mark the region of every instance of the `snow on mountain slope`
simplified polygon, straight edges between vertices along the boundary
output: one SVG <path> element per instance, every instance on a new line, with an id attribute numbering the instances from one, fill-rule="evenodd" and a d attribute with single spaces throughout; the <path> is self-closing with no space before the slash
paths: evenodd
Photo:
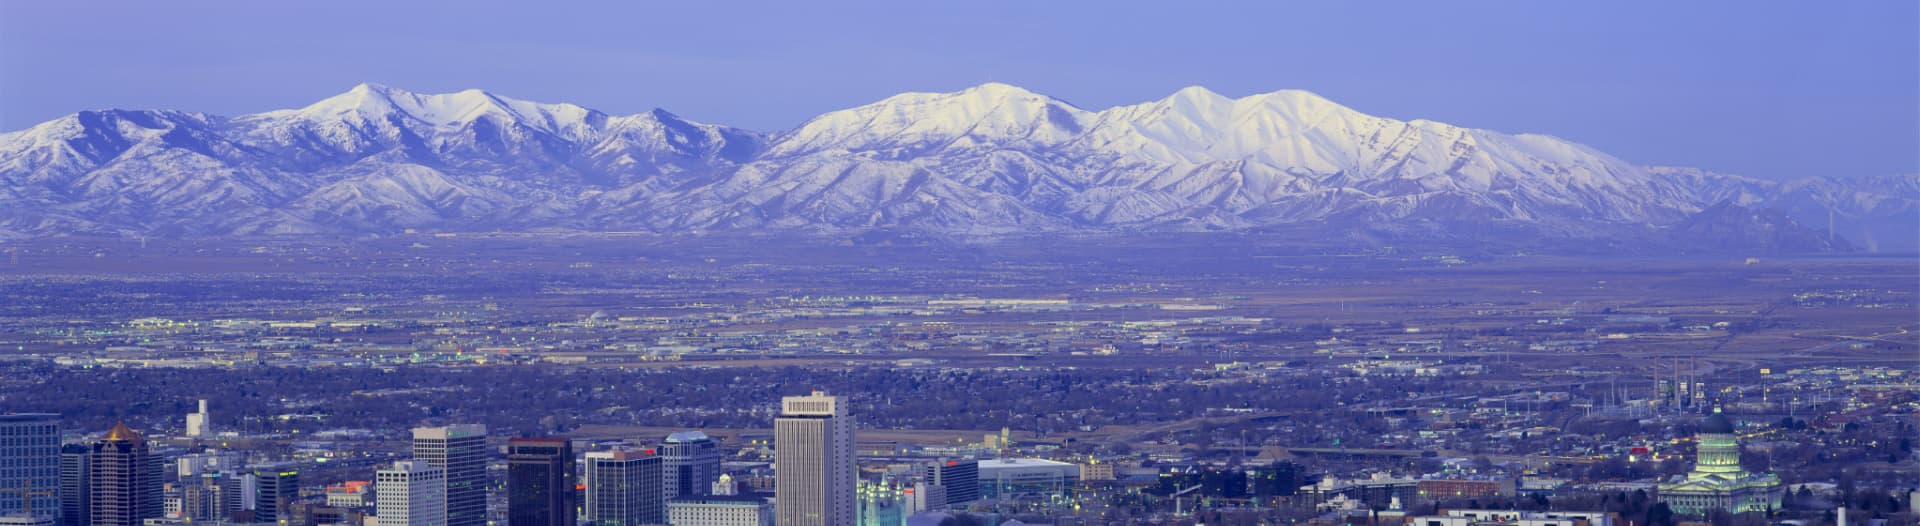
<path id="1" fill-rule="evenodd" d="M 772 143 L 755 173 L 780 173 L 779 166 L 808 156 L 852 154 L 876 162 L 907 162 L 941 179 L 1017 199 L 1031 207 L 1085 225 L 1189 224 L 1197 216 L 1213 227 L 1247 223 L 1228 218 L 1250 213 L 1301 220 L 1327 219 L 1331 212 L 1283 211 L 1297 193 L 1344 187 L 1383 200 L 1403 202 L 1425 195 L 1459 195 L 1473 219 L 1554 222 L 1667 223 L 1699 209 L 1699 205 L 1662 187 L 1633 165 L 1579 145 L 1537 135 L 1506 135 L 1425 121 L 1402 122 L 1363 114 L 1304 91 L 1287 90 L 1233 99 L 1194 86 L 1159 101 L 1090 112 L 1051 98 L 1002 84 L 987 84 L 951 94 L 910 93 L 818 117 Z"/>
<path id="2" fill-rule="evenodd" d="M 531 129 L 576 141 L 586 140 L 597 135 L 599 126 L 607 116 L 572 104 L 543 104 L 510 99 L 473 89 L 447 94 L 418 94 L 374 84 L 359 84 L 347 92 L 298 109 L 273 111 L 246 116 L 235 120 L 243 124 L 256 124 L 268 131 L 284 130 L 294 123 L 309 123 L 321 125 L 333 133 L 325 136 L 346 142 L 351 136 L 338 134 L 356 126 L 399 126 L 417 130 L 422 128 L 449 131 L 465 127 L 476 121 L 491 119 L 525 126 Z"/>
<path id="3" fill-rule="evenodd" d="M 689 121 L 662 109 L 641 114 L 609 119 L 600 135 L 582 151 L 593 169 L 608 176 L 615 183 L 647 182 L 650 190 L 663 190 L 704 181 L 719 171 L 749 162 L 764 147 L 765 137 L 758 133 Z"/>
<path id="4" fill-rule="evenodd" d="M 0 179 L 6 182 L 9 189 L 26 195 L 63 194 L 76 190 L 70 186 L 90 172 L 112 163 L 130 150 L 142 146 L 206 151 L 214 119 L 204 115 L 167 111 L 104 110 L 76 113 L 17 132 L 0 134 Z"/>
<path id="5" fill-rule="evenodd" d="M 1010 85 L 990 83 L 953 93 L 903 93 L 866 106 L 828 113 L 810 120 L 768 148 L 769 157 L 786 157 L 820 152 L 843 151 L 865 152 L 874 158 L 895 160 L 912 158 L 938 149 L 998 146 L 1042 149 L 1079 135 L 1089 114 L 1063 102 Z"/>
<path id="6" fill-rule="evenodd" d="M 1591 148 L 1544 135 L 1513 135 L 1422 120 L 1403 121 L 1368 115 L 1305 91 L 1285 90 L 1234 98 L 1191 86 L 1160 100 L 1094 111 L 1018 87 L 990 83 L 950 93 L 908 93 L 815 117 L 788 131 L 768 134 L 689 121 L 663 110 L 617 117 L 575 105 L 527 102 L 476 90 L 426 95 L 367 83 L 304 107 L 229 118 L 171 111 L 90 110 L 0 136 L 0 231 L 10 235 L 126 231 L 178 235 L 380 233 L 409 228 L 436 230 L 545 229 L 689 230 L 902 228 L 974 233 L 1086 230 L 1184 230 L 1288 227 L 1383 230 L 1525 231 L 1588 237 L 1672 226 L 1671 232 L 1742 232 L 1745 238 L 1806 240 L 1803 226 L 1823 226 L 1830 211 L 1839 230 L 1876 239 L 1898 236 L 1920 200 L 1914 178 L 1825 179 L 1783 184 L 1686 169 L 1638 167 Z M 1767 208 L 1783 210 L 1786 216 L 1743 212 Z"/>
<path id="7" fill-rule="evenodd" d="M 177 112 L 112 110 L 82 112 L 0 137 L 0 197 L 13 211 L 0 221 L 0 229 L 46 232 L 49 224 L 82 224 L 107 229 L 206 235 L 265 232 L 296 233 L 387 231 L 430 223 L 450 229 L 512 226 L 572 213 L 582 196 L 619 189 L 648 193 L 708 178 L 752 158 L 765 142 L 759 133 L 687 121 L 662 110 L 618 118 L 574 105 L 530 103 L 475 90 L 444 94 L 420 94 L 364 83 L 347 92 L 301 108 L 227 118 Z M 264 224 L 236 223 L 237 218 L 256 218 Z M 456 200 L 443 192 L 469 196 Z"/>

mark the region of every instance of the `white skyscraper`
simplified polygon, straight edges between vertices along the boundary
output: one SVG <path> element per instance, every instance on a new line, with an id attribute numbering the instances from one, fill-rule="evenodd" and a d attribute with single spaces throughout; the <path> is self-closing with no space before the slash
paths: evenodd
<path id="1" fill-rule="evenodd" d="M 776 522 L 781 526 L 854 526 L 857 522 L 856 462 L 853 424 L 843 398 L 816 391 L 809 396 L 783 397 L 782 411 L 775 424 Z"/>
<path id="2" fill-rule="evenodd" d="M 210 419 L 207 400 L 198 400 L 198 411 L 194 413 L 189 413 L 186 418 L 186 434 L 190 437 L 204 437 L 211 436 Z"/>
<path id="3" fill-rule="evenodd" d="M 447 526 L 446 471 L 422 461 L 398 461 L 390 469 L 377 471 L 375 485 L 377 526 Z"/>

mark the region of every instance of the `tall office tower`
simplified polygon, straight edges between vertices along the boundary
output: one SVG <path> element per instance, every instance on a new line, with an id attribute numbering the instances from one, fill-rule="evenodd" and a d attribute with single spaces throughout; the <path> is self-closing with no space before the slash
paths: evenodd
<path id="1" fill-rule="evenodd" d="M 143 526 L 145 519 L 164 517 L 164 503 L 158 463 L 154 461 L 143 437 L 130 429 L 123 423 L 119 423 L 100 440 L 92 443 L 89 483 L 92 526 Z"/>
<path id="2" fill-rule="evenodd" d="M 57 422 L 58 414 L 6 414 L 0 416 L 0 443 L 0 516 L 18 515 L 49 518 L 57 521 L 62 511 L 62 504 L 58 494 L 60 485 L 61 447 Z"/>
<path id="3" fill-rule="evenodd" d="M 413 429 L 413 458 L 446 471 L 447 495 L 447 526 L 487 526 L 487 495 L 489 484 L 487 471 L 488 453 L 486 442 L 486 427 L 474 424 Z"/>
<path id="4" fill-rule="evenodd" d="M 585 455 L 585 499 L 586 517 L 590 524 L 598 526 L 634 526 L 666 523 L 666 495 L 663 489 L 663 458 L 652 450 L 617 449 L 612 451 L 590 452 Z"/>
<path id="5" fill-rule="evenodd" d="M 375 485 L 377 526 L 447 526 L 446 474 L 444 469 L 417 460 L 395 462 L 391 468 L 377 471 Z"/>
<path id="6" fill-rule="evenodd" d="M 665 494 L 668 499 L 709 494 L 719 474 L 720 454 L 716 441 L 701 432 L 689 431 L 669 435 L 660 449 L 665 464 Z"/>
<path id="7" fill-rule="evenodd" d="M 290 517 L 288 513 L 290 506 L 299 500 L 299 472 L 289 467 L 257 467 L 252 473 L 256 479 L 255 522 L 274 523 L 285 524 Z"/>
<path id="8" fill-rule="evenodd" d="M 243 472 L 228 472 L 220 474 L 221 500 L 221 506 L 229 516 L 239 511 L 255 510 L 257 506 L 258 478 L 251 473 Z"/>
<path id="9" fill-rule="evenodd" d="M 186 436 L 200 438 L 211 436 L 210 417 L 207 400 L 198 400 L 198 411 L 194 413 L 189 413 L 186 418 Z"/>
<path id="10" fill-rule="evenodd" d="M 950 506 L 963 504 L 979 498 L 979 468 L 977 460 L 953 460 L 942 458 L 925 466 L 924 479 L 928 484 L 944 487 L 945 499 L 944 504 Z"/>
<path id="11" fill-rule="evenodd" d="M 61 526 L 90 526 L 91 522 L 90 509 L 91 448 L 83 444 L 70 444 L 62 447 L 61 454 L 60 476 Z"/>
<path id="12" fill-rule="evenodd" d="M 210 522 L 227 517 L 220 506 L 217 481 L 204 481 L 197 477 L 184 479 L 179 482 L 180 494 L 180 518 L 194 522 Z"/>
<path id="13" fill-rule="evenodd" d="M 576 522 L 573 454 L 570 444 L 565 438 L 513 438 L 507 443 L 509 451 L 507 476 L 509 526 L 573 526 Z"/>
<path id="14" fill-rule="evenodd" d="M 855 526 L 857 517 L 856 460 L 854 453 L 854 427 L 844 399 L 815 390 L 810 396 L 783 397 L 782 411 L 775 421 L 776 521 L 780 526 Z"/>
<path id="15" fill-rule="evenodd" d="M 167 493 L 165 478 L 171 464 L 161 451 L 153 449 L 150 443 L 146 460 L 148 467 L 142 472 L 147 480 L 143 487 L 155 488 L 156 498 L 160 503 L 159 507 L 162 517 L 166 517 Z"/>

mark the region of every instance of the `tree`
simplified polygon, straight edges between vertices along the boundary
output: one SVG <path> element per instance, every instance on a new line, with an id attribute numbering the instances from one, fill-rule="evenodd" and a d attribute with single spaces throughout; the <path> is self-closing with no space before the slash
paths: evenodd
<path id="1" fill-rule="evenodd" d="M 1649 526 L 1676 526 L 1677 524 L 1674 518 L 1674 514 L 1669 505 L 1664 502 L 1660 502 L 1653 505 L 1646 513 L 1646 524 Z"/>

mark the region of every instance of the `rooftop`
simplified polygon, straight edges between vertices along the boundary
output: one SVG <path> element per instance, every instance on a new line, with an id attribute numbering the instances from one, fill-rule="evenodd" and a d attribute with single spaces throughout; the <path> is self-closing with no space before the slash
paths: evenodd
<path id="1" fill-rule="evenodd" d="M 665 441 L 671 443 L 683 443 L 710 440 L 710 438 L 702 432 L 698 431 L 686 431 L 671 434 L 666 437 Z"/>
<path id="2" fill-rule="evenodd" d="M 994 468 L 1041 467 L 1063 467 L 1078 466 L 1075 464 L 1035 458 L 1020 458 L 1018 459 L 996 459 L 979 461 L 979 467 L 983 470 Z"/>

